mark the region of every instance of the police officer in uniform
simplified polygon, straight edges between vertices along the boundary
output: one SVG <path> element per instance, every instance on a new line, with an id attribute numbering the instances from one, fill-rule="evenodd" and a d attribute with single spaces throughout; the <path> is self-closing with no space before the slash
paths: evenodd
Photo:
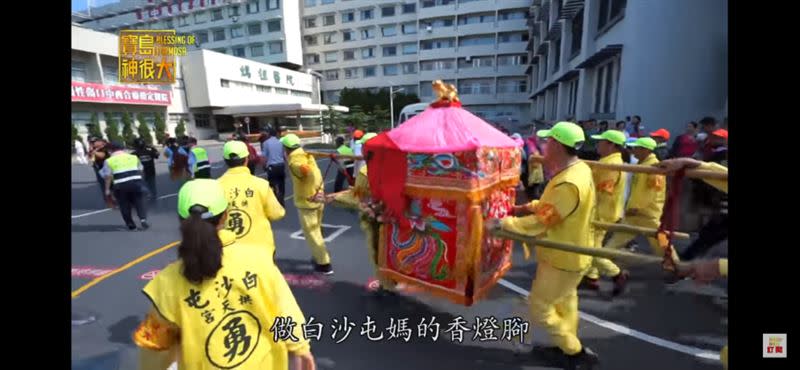
<path id="1" fill-rule="evenodd" d="M 192 178 L 202 178 L 206 179 L 211 178 L 211 165 L 207 153 L 205 149 L 197 146 L 197 139 L 192 136 L 189 140 L 189 157 L 188 162 L 189 168 L 192 174 Z"/>
<path id="2" fill-rule="evenodd" d="M 143 177 L 149 191 L 151 202 L 155 202 L 157 194 L 156 185 L 156 181 L 155 160 L 159 158 L 160 155 L 157 149 L 151 146 L 146 144 L 144 140 L 140 138 L 136 138 L 134 141 L 134 150 L 133 154 L 138 157 L 143 167 Z"/>
<path id="3" fill-rule="evenodd" d="M 132 207 L 135 207 L 143 230 L 149 228 L 147 221 L 147 212 L 144 200 L 147 192 L 143 180 L 142 171 L 143 167 L 138 157 L 124 151 L 124 145 L 118 141 L 110 144 L 111 155 L 105 162 L 101 173 L 105 180 L 105 195 L 110 196 L 112 182 L 114 186 L 113 194 L 118 203 L 121 214 L 129 230 L 135 230 L 137 227 L 132 218 Z"/>

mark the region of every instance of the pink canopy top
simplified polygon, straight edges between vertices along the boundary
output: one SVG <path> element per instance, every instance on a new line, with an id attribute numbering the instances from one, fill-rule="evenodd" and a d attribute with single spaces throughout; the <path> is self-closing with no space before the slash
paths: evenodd
<path id="1" fill-rule="evenodd" d="M 482 147 L 506 148 L 519 146 L 514 140 L 470 112 L 460 107 L 450 107 L 434 108 L 430 107 L 386 134 L 394 142 L 399 149 L 405 152 L 426 153 L 439 153 L 469 151 Z"/>

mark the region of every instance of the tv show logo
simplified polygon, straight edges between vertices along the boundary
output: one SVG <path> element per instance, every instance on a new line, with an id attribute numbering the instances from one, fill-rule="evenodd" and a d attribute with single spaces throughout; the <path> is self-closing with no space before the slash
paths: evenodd
<path id="1" fill-rule="evenodd" d="M 787 334 L 763 334 L 763 358 L 787 358 Z"/>

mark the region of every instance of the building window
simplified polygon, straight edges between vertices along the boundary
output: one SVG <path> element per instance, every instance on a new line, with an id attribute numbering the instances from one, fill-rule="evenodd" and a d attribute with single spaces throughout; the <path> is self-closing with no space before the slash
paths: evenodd
<path id="1" fill-rule="evenodd" d="M 243 47 L 234 47 L 233 50 L 233 55 L 239 57 L 245 57 L 245 48 Z"/>
<path id="2" fill-rule="evenodd" d="M 280 88 L 275 88 L 275 93 L 278 94 L 283 95 L 287 95 L 289 94 L 289 90 L 288 89 Z"/>
<path id="3" fill-rule="evenodd" d="M 366 28 L 361 30 L 361 38 L 364 39 L 371 39 L 375 37 L 375 30 L 370 28 Z"/>
<path id="4" fill-rule="evenodd" d="M 204 31 L 198 31 L 194 33 L 196 40 L 199 44 L 207 43 L 209 40 L 209 36 L 207 31 L 203 30 Z"/>
<path id="5" fill-rule="evenodd" d="M 254 23 L 256 24 L 252 24 L 248 25 L 248 34 L 252 36 L 255 35 L 260 35 L 261 33 L 261 24 L 259 23 Z"/>
<path id="6" fill-rule="evenodd" d="M 421 46 L 421 50 L 426 50 L 446 48 L 454 48 L 454 39 L 438 39 L 436 40 L 426 40 L 422 41 Z"/>
<path id="7" fill-rule="evenodd" d="M 361 13 L 361 20 L 366 20 L 373 19 L 373 11 L 372 9 L 368 9 L 366 10 L 362 10 Z"/>
<path id="8" fill-rule="evenodd" d="M 567 116 L 574 116 L 576 111 L 577 98 L 579 82 L 579 79 L 576 78 L 569 83 L 569 97 L 567 109 Z"/>
<path id="9" fill-rule="evenodd" d="M 423 0 L 422 3 L 422 8 L 425 8 L 439 6 L 443 6 L 453 4 L 455 3 L 455 0 Z"/>
<path id="10" fill-rule="evenodd" d="M 324 74 L 327 81 L 339 80 L 339 75 L 338 70 L 329 70 L 324 72 Z"/>
<path id="11" fill-rule="evenodd" d="M 259 11 L 259 0 L 249 0 L 246 6 L 246 8 L 247 14 L 251 14 L 258 13 Z"/>
<path id="12" fill-rule="evenodd" d="M 487 94 L 492 94 L 493 79 L 463 79 L 459 81 L 458 90 L 459 94 L 467 95 L 478 94 L 486 95 Z"/>
<path id="13" fill-rule="evenodd" d="M 230 81 L 225 79 L 221 79 L 220 82 L 220 86 L 223 88 L 229 88 L 230 86 Z"/>
<path id="14" fill-rule="evenodd" d="M 212 10 L 211 15 L 211 20 L 214 21 L 222 20 L 223 18 L 221 9 L 215 9 L 217 10 Z"/>
<path id="15" fill-rule="evenodd" d="M 238 26 L 236 27 L 232 27 L 231 30 L 231 38 L 236 38 L 243 37 L 244 35 L 244 30 L 242 26 Z"/>
<path id="16" fill-rule="evenodd" d="M 382 7 L 381 10 L 382 17 L 390 17 L 395 15 L 395 7 L 393 6 L 390 6 L 386 7 Z"/>
<path id="17" fill-rule="evenodd" d="M 343 60 L 347 61 L 351 60 L 355 60 L 355 51 L 353 50 L 344 50 L 343 53 Z"/>
<path id="18" fill-rule="evenodd" d="M 396 30 L 396 26 L 394 25 L 388 25 L 386 26 L 382 26 L 382 36 L 385 37 L 389 37 L 397 35 Z"/>
<path id="19" fill-rule="evenodd" d="M 526 93 L 528 88 L 528 83 L 527 79 L 515 78 L 499 78 L 498 83 L 497 94 L 513 94 Z"/>
<path id="20" fill-rule="evenodd" d="M 394 45 L 390 46 L 384 46 L 383 49 L 383 56 L 385 57 L 392 56 L 396 56 L 397 54 L 397 47 Z"/>
<path id="21" fill-rule="evenodd" d="M 226 48 L 217 48 L 215 49 L 211 49 L 214 51 L 222 54 L 226 54 L 227 50 Z"/>
<path id="22" fill-rule="evenodd" d="M 552 119 L 556 119 L 557 115 L 557 111 L 558 105 L 557 106 L 558 98 L 558 90 L 557 88 L 553 88 L 551 94 L 550 93 L 551 98 L 550 103 L 551 103 L 550 112 L 550 118 Z"/>
<path id="23" fill-rule="evenodd" d="M 506 33 L 504 34 L 500 34 L 499 37 L 499 43 L 524 42 L 528 42 L 528 34 L 526 33 Z"/>
<path id="24" fill-rule="evenodd" d="M 619 76 L 618 69 L 618 63 L 615 59 L 605 64 L 596 68 L 597 72 L 595 76 L 594 107 L 594 113 L 614 113 L 616 104 L 616 94 Z"/>
<path id="25" fill-rule="evenodd" d="M 466 46 L 489 45 L 495 45 L 495 35 L 483 35 L 481 36 L 473 36 L 463 37 L 459 39 L 459 46 L 462 47 Z"/>
<path id="26" fill-rule="evenodd" d="M 416 34 L 417 32 L 417 27 L 416 23 L 406 23 L 406 24 L 401 25 L 402 33 L 407 35 L 410 34 Z"/>
<path id="27" fill-rule="evenodd" d="M 323 24 L 324 26 L 328 26 L 335 25 L 335 15 L 330 14 L 332 15 L 327 15 L 323 16 Z"/>
<path id="28" fill-rule="evenodd" d="M 467 58 L 459 58 L 458 65 L 459 69 L 481 68 L 484 67 L 492 67 L 494 63 L 494 58 L 490 56 L 484 56 L 482 57 L 472 57 L 467 60 Z"/>
<path id="29" fill-rule="evenodd" d="M 370 66 L 366 67 L 363 67 L 363 76 L 366 77 L 374 77 L 376 74 L 376 67 L 374 66 Z"/>
<path id="30" fill-rule="evenodd" d="M 280 9 L 280 0 L 266 0 L 266 9 L 269 10 L 273 10 Z"/>
<path id="31" fill-rule="evenodd" d="M 374 48 L 372 47 L 367 47 L 369 48 L 365 48 L 361 49 L 362 59 L 374 58 Z"/>
<path id="32" fill-rule="evenodd" d="M 499 19 L 502 20 L 525 19 L 526 17 L 526 12 L 524 11 L 505 11 L 499 13 Z"/>
<path id="33" fill-rule="evenodd" d="M 103 69 L 103 75 L 104 83 L 107 84 L 118 84 L 118 70 L 117 66 L 105 66 L 104 64 Z"/>
<path id="34" fill-rule="evenodd" d="M 73 60 L 71 63 L 71 69 L 72 71 L 71 76 L 72 80 L 80 82 L 85 82 L 87 77 L 86 62 Z"/>
<path id="35" fill-rule="evenodd" d="M 383 68 L 383 75 L 386 76 L 395 76 L 399 74 L 399 70 L 397 65 L 395 64 L 391 64 L 393 65 L 384 65 Z"/>
<path id="36" fill-rule="evenodd" d="M 345 78 L 345 79 L 349 79 L 358 78 L 358 68 L 347 68 L 344 70 Z"/>
<path id="37" fill-rule="evenodd" d="M 404 55 L 417 54 L 418 50 L 418 48 L 417 43 L 407 43 L 402 45 L 402 51 Z"/>
<path id="38" fill-rule="evenodd" d="M 236 6 L 231 6 L 229 9 L 229 17 L 240 16 L 239 10 L 239 6 L 238 5 Z"/>
<path id="39" fill-rule="evenodd" d="M 478 15 L 461 16 L 459 19 L 458 24 L 461 25 L 475 24 L 484 23 L 493 23 L 495 20 L 495 16 L 492 14 L 482 14 Z"/>
<path id="40" fill-rule="evenodd" d="M 347 11 L 349 12 L 342 13 L 342 23 L 347 23 L 355 21 L 355 13 L 352 11 Z"/>
<path id="41" fill-rule="evenodd" d="M 324 44 L 331 44 L 336 43 L 335 37 L 336 33 L 334 32 L 330 32 L 332 33 L 327 33 L 323 35 L 323 40 Z"/>
<path id="42" fill-rule="evenodd" d="M 306 63 L 309 65 L 319 64 L 320 63 L 320 59 L 318 54 L 310 54 L 306 55 Z"/>
<path id="43" fill-rule="evenodd" d="M 542 70 L 540 80 L 542 82 L 544 82 L 547 78 L 549 55 L 545 54 L 545 55 L 540 56 L 540 61 L 542 61 Z"/>
<path id="44" fill-rule="evenodd" d="M 264 52 L 263 45 L 254 45 L 250 47 L 250 50 L 251 56 L 255 57 L 259 57 L 264 55 Z"/>
<path id="45" fill-rule="evenodd" d="M 225 30 L 223 29 L 217 29 L 212 31 L 213 33 L 213 40 L 216 41 L 220 41 L 225 40 Z"/>
<path id="46" fill-rule="evenodd" d="M 188 26 L 188 16 L 182 16 L 178 18 L 178 22 L 179 26 Z"/>
<path id="47" fill-rule="evenodd" d="M 194 14 L 194 23 L 197 24 L 201 24 L 206 22 L 207 20 L 207 13 L 202 11 Z"/>
<path id="48" fill-rule="evenodd" d="M 561 52 L 561 38 L 557 39 L 553 42 L 554 52 L 553 73 L 555 73 L 559 70 L 560 66 Z"/>
<path id="49" fill-rule="evenodd" d="M 334 0 L 321 0 L 321 4 L 324 5 L 329 4 L 333 4 L 334 2 Z"/>
<path id="50" fill-rule="evenodd" d="M 580 53 L 583 33 L 583 19 L 584 11 L 582 8 L 571 21 L 571 33 L 570 56 L 570 60 L 576 56 Z"/>
<path id="51" fill-rule="evenodd" d="M 402 7 L 402 13 L 405 14 L 411 13 L 415 13 L 416 9 L 416 4 L 414 3 L 410 3 L 412 4 L 403 4 Z"/>
<path id="52" fill-rule="evenodd" d="M 348 41 L 354 41 L 355 39 L 355 32 L 351 30 L 346 30 L 348 31 L 342 31 L 343 39 L 343 41 L 347 42 Z"/>
<path id="53" fill-rule="evenodd" d="M 273 41 L 269 43 L 269 46 L 270 54 L 279 54 L 283 53 L 283 45 L 282 41 Z"/>
<path id="54" fill-rule="evenodd" d="M 316 0 L 306 0 L 304 1 L 305 7 L 311 7 L 316 6 Z"/>
<path id="55" fill-rule="evenodd" d="M 499 55 L 497 58 L 497 66 L 518 66 L 527 64 L 528 56 L 524 54 L 519 55 Z"/>
<path id="56" fill-rule="evenodd" d="M 340 91 L 336 90 L 327 90 L 329 91 L 324 91 L 324 99 L 326 103 L 338 103 L 340 96 Z"/>
<path id="57" fill-rule="evenodd" d="M 316 26 L 316 18 L 314 17 L 308 17 L 310 18 L 305 18 L 305 28 L 315 28 Z"/>
<path id="58" fill-rule="evenodd" d="M 420 70 L 424 71 L 443 70 L 449 70 L 454 69 L 454 61 L 450 59 L 444 59 L 442 60 L 436 60 L 422 61 L 420 64 Z"/>
<path id="59" fill-rule="evenodd" d="M 413 63 L 404 63 L 402 64 L 402 68 L 403 74 L 416 74 L 417 72 L 417 64 L 412 62 Z"/>
<path id="60" fill-rule="evenodd" d="M 276 32 L 281 31 L 281 21 L 279 20 L 272 20 L 267 22 L 268 30 L 268 32 Z"/>
<path id="61" fill-rule="evenodd" d="M 334 51 L 332 52 L 326 52 L 325 55 L 325 61 L 326 63 L 330 63 L 337 62 L 337 60 L 338 52 Z"/>
<path id="62" fill-rule="evenodd" d="M 624 16 L 624 11 L 626 6 L 627 0 L 600 0 L 600 4 L 598 16 L 598 33 L 600 33 L 604 30 L 605 26 L 613 23 Z"/>
<path id="63" fill-rule="evenodd" d="M 440 19 L 430 20 L 422 22 L 425 26 L 426 27 L 437 28 L 448 27 L 452 27 L 454 24 L 454 19 L 452 18 L 442 18 Z"/>
<path id="64" fill-rule="evenodd" d="M 307 46 L 310 46 L 317 45 L 317 36 L 315 35 L 306 35 L 305 37 L 304 35 L 304 40 Z"/>
<path id="65" fill-rule="evenodd" d="M 210 118 L 208 114 L 199 114 L 195 113 L 194 116 L 195 123 L 195 127 L 200 128 L 210 128 L 211 126 L 210 122 Z"/>

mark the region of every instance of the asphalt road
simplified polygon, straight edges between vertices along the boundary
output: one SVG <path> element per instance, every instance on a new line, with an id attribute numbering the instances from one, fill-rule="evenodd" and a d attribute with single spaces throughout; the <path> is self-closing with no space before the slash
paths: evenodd
<path id="1" fill-rule="evenodd" d="M 409 293 L 387 301 L 379 301 L 365 296 L 373 274 L 355 212 L 326 207 L 323 223 L 330 226 L 323 229 L 333 261 L 335 275 L 321 276 L 313 273 L 309 264 L 310 254 L 304 240 L 296 238 L 300 228 L 295 208 L 289 199 L 285 218 L 272 224 L 276 241 L 278 263 L 306 316 L 324 324 L 322 339 L 311 344 L 320 369 L 354 370 L 391 369 L 543 369 L 557 368 L 541 359 L 514 354 L 528 348 L 502 338 L 503 320 L 518 316 L 527 320 L 525 297 L 535 271 L 535 260 L 525 261 L 519 248 L 515 248 L 514 266 L 486 299 L 470 307 L 460 306 L 424 295 Z M 130 267 L 88 288 L 72 300 L 72 368 L 76 370 L 136 369 L 137 350 L 131 339 L 131 334 L 149 308 L 149 303 L 140 291 L 150 277 L 176 258 L 175 248 L 169 248 L 140 261 L 140 257 L 178 240 L 176 198 L 179 185 L 170 181 L 164 161 L 157 163 L 159 201 L 149 212 L 150 230 L 127 232 L 117 210 L 104 210 L 100 191 L 90 166 L 73 165 L 72 174 L 72 290 L 77 290 L 96 277 L 132 262 Z M 584 344 L 600 355 L 603 369 L 626 370 L 720 369 L 721 365 L 715 358 L 726 341 L 727 323 L 727 304 L 715 302 L 717 296 L 727 296 L 724 288 L 717 286 L 699 288 L 690 282 L 682 282 L 672 288 L 666 289 L 658 272 L 636 269 L 627 294 L 613 300 L 602 294 L 580 292 L 581 319 L 579 333 Z M 471 328 L 477 318 L 495 317 L 501 328 L 496 333 L 500 340 L 473 340 L 474 332 L 465 332 L 462 344 L 452 340 L 448 324 L 461 315 Z M 423 317 L 427 323 L 433 315 L 441 326 L 438 340 L 418 337 L 417 325 Z M 412 334 L 408 342 L 400 338 L 390 339 L 389 323 L 406 318 Z M 344 342 L 340 331 L 332 340 L 334 318 L 342 323 L 345 317 L 356 325 Z M 360 331 L 368 315 L 376 324 L 378 337 L 383 332 L 384 340 L 370 341 Z M 222 175 L 221 147 L 208 147 L 214 178 Z M 525 342 L 548 344 L 547 334 L 533 325 Z M 326 187 L 330 192 L 335 174 L 332 169 Z M 325 170 L 328 160 L 320 160 L 320 169 Z M 726 245 L 712 252 L 725 254 Z M 604 291 L 610 291 L 610 283 L 603 283 Z M 291 184 L 287 184 L 287 196 L 291 196 Z"/>

